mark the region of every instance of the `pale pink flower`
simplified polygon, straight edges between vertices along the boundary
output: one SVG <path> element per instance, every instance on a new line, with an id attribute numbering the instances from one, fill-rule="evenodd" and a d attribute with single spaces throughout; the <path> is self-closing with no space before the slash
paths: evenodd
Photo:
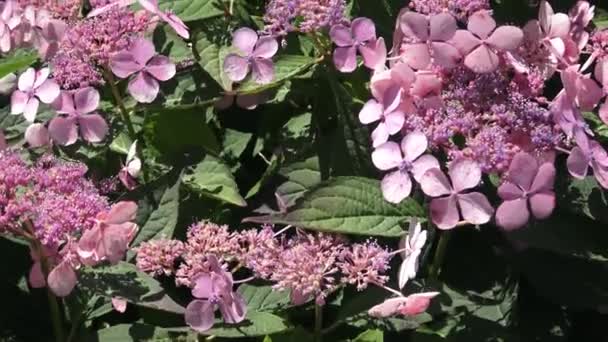
<path id="1" fill-rule="evenodd" d="M 111 302 L 112 305 L 115 310 L 120 313 L 124 313 L 126 311 L 127 305 L 127 300 L 119 297 L 112 297 Z"/>
<path id="2" fill-rule="evenodd" d="M 428 292 L 415 294 L 405 297 L 396 297 L 388 299 L 382 303 L 369 309 L 368 314 L 373 317 L 381 318 L 385 318 L 397 315 L 412 316 L 425 312 L 430 304 L 430 300 L 439 294 L 439 292 Z"/>
<path id="3" fill-rule="evenodd" d="M 399 270 L 398 281 L 399 288 L 403 289 L 407 283 L 407 280 L 414 279 L 418 271 L 418 260 L 427 238 L 427 231 L 421 231 L 421 224 L 414 218 L 410 223 L 407 235 L 404 236 L 400 241 L 399 248 L 405 250 L 401 253 L 403 260 Z"/>
<path id="4" fill-rule="evenodd" d="M 360 17 L 362 18 L 356 18 L 351 22 L 350 27 L 340 24 L 332 26 L 330 33 L 331 40 L 337 45 L 333 55 L 333 60 L 335 65 L 338 70 L 345 73 L 354 71 L 357 66 L 357 51 L 362 57 L 365 65 L 369 68 L 373 70 L 383 67 L 386 61 L 386 47 L 383 38 L 376 39 L 376 30 L 373 21 L 368 18 Z"/>
<path id="5" fill-rule="evenodd" d="M 278 52 L 278 44 L 275 38 L 268 36 L 258 37 L 258 34 L 250 28 L 240 28 L 233 33 L 233 38 L 232 45 L 237 51 L 226 56 L 223 65 L 224 73 L 234 82 L 239 82 L 244 80 L 251 70 L 253 79 L 256 83 L 263 84 L 270 83 L 274 78 L 275 71 L 272 57 Z"/>
<path id="6" fill-rule="evenodd" d="M 13 0 L 4 1 L 4 5 L 0 14 L 0 51 L 5 53 L 10 51 L 14 47 L 15 43 L 13 37 L 13 32 L 18 30 L 21 23 L 21 17 L 15 13 L 17 9 L 17 3 Z"/>
<path id="7" fill-rule="evenodd" d="M 405 120 L 405 115 L 400 107 L 402 95 L 402 91 L 400 87 L 396 85 L 387 89 L 382 96 L 382 103 L 374 99 L 370 100 L 364 105 L 359 114 L 359 119 L 361 123 L 368 124 L 379 121 L 379 123 L 372 133 L 373 146 L 378 147 L 387 141 L 390 135 L 398 133 L 401 129 Z"/>
<path id="8" fill-rule="evenodd" d="M 598 182 L 603 188 L 608 189 L 608 154 L 604 148 L 597 142 L 590 139 L 588 147 L 583 145 L 573 148 L 567 160 L 567 167 L 570 174 L 577 179 L 582 179 L 586 177 L 590 166 L 593 171 L 594 176 Z"/>
<path id="9" fill-rule="evenodd" d="M 23 114 L 26 120 L 30 122 L 34 122 L 40 102 L 50 104 L 60 95 L 60 88 L 53 80 L 48 78 L 50 72 L 49 68 L 43 68 L 38 71 L 32 68 L 28 68 L 18 79 L 18 89 L 13 92 L 11 99 L 11 114 L 15 115 L 19 114 Z"/>

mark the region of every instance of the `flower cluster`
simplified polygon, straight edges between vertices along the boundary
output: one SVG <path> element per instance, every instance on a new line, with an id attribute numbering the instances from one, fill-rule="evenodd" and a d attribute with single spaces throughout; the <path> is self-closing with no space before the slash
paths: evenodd
<path id="1" fill-rule="evenodd" d="M 42 287 L 47 284 L 58 296 L 67 296 L 76 284 L 75 270 L 83 265 L 92 266 L 104 261 L 116 263 L 124 257 L 127 248 L 138 228 L 136 224 L 132 223 L 137 207 L 134 203 L 122 202 L 110 207 L 106 197 L 102 196 L 92 182 L 86 179 L 87 168 L 82 164 L 62 161 L 48 155 L 33 163 L 28 163 L 19 155 L 19 151 L 6 149 L 0 152 L 0 162 L 3 172 L 0 176 L 0 232 L 24 238 L 30 243 L 32 258 L 34 262 L 29 279 L 32 287 Z"/>
<path id="2" fill-rule="evenodd" d="M 264 18 L 266 25 L 264 29 L 268 34 L 279 36 L 295 31 L 304 32 L 311 32 L 318 31 L 336 24 L 346 22 L 345 13 L 345 9 L 346 1 L 342 0 L 271 0 L 267 3 Z"/>
<path id="3" fill-rule="evenodd" d="M 372 70 L 370 87 L 373 98 L 364 105 L 359 114 L 360 123 L 374 125 L 371 136 L 373 144 L 372 161 L 377 168 L 386 172 L 381 185 L 385 200 L 398 204 L 411 194 L 415 181 L 426 195 L 432 198 L 430 208 L 432 221 L 440 228 L 449 229 L 464 223 L 483 224 L 491 221 L 495 210 L 482 192 L 470 191 L 481 183 L 483 173 L 500 175 L 502 182 L 498 192 L 502 201 L 496 216 L 496 223 L 506 229 L 519 228 L 527 223 L 531 213 L 537 219 L 548 218 L 555 207 L 553 162 L 557 153 L 568 152 L 568 169 L 574 178 L 586 177 L 590 166 L 600 185 L 607 187 L 608 164 L 605 150 L 595 140 L 581 113 L 598 109 L 600 119 L 608 124 L 608 102 L 600 103 L 606 98 L 608 81 L 607 34 L 603 31 L 587 32 L 586 28 L 594 14 L 594 7 L 581 0 L 567 13 L 555 13 L 547 1 L 541 1 L 538 20 L 531 20 L 522 28 L 510 25 L 497 25 L 486 1 L 443 1 L 414 1 L 398 15 L 390 57 L 378 43 L 373 22 L 366 18 L 355 18 L 349 25 L 337 24 L 331 28 L 331 39 L 337 46 L 334 52 L 334 64 L 339 71 L 350 72 L 356 68 L 358 50 L 365 66 Z M 544 84 L 557 72 L 561 77 L 563 89 L 551 102 L 543 96 Z M 441 171 L 444 165 L 448 168 L 449 178 Z M 585 55 L 589 56 L 582 65 L 577 63 Z"/>

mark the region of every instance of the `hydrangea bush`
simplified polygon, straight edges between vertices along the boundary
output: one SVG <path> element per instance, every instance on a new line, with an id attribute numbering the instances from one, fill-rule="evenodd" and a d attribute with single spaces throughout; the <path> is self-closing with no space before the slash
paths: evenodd
<path id="1" fill-rule="evenodd" d="M 608 312 L 608 214 L 608 8 L 585 1 L 391 0 L 88 0 L 25 1 L 0 0 L 0 244 L 6 272 L 0 285 L 4 308 L 0 314 L 0 339 L 14 341 L 197 341 L 239 339 L 246 341 L 601 341 Z"/>

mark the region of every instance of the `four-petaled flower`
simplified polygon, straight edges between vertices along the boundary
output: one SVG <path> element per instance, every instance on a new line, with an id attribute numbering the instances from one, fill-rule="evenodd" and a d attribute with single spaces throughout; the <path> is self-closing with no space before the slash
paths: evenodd
<path id="1" fill-rule="evenodd" d="M 359 119 L 362 124 L 369 124 L 380 120 L 378 125 L 372 133 L 373 146 L 378 147 L 387 141 L 390 135 L 395 134 L 400 131 L 403 126 L 405 119 L 405 113 L 400 109 L 402 94 L 402 89 L 397 84 L 388 88 L 382 95 L 382 103 L 373 99 L 368 101 L 363 107 L 359 114 Z"/>
<path id="2" fill-rule="evenodd" d="M 475 161 L 463 159 L 451 162 L 448 173 L 452 181 L 452 184 L 441 170 L 437 168 L 428 170 L 422 177 L 420 184 L 424 193 L 431 197 L 439 197 L 433 199 L 430 205 L 431 217 L 434 224 L 441 229 L 450 229 L 455 227 L 459 222 L 460 215 L 459 209 L 465 221 L 477 225 L 488 223 L 491 218 L 494 210 L 484 195 L 478 192 L 463 193 L 464 190 L 470 189 L 475 187 L 481 182 L 481 170 L 479 166 Z"/>
<path id="3" fill-rule="evenodd" d="M 233 291 L 233 281 L 232 274 L 224 270 L 215 256 L 210 255 L 206 258 L 210 268 L 209 272 L 199 274 L 195 279 L 192 294 L 196 299 L 189 303 L 186 309 L 185 318 L 186 323 L 193 329 L 202 332 L 210 329 L 214 323 L 214 312 L 219 308 L 225 322 L 231 324 L 239 323 L 244 320 L 246 313 L 246 304 L 243 298 L 240 294 Z"/>
<path id="4" fill-rule="evenodd" d="M 406 316 L 413 316 L 425 312 L 430 304 L 430 300 L 439 294 L 439 292 L 428 292 L 424 293 L 418 293 L 405 297 L 405 296 L 390 298 L 368 310 L 368 314 L 373 317 L 382 318 L 386 318 L 400 314 Z"/>
<path id="5" fill-rule="evenodd" d="M 152 103 L 157 96 L 159 91 L 159 85 L 158 81 L 166 81 L 174 77 L 176 70 L 175 66 L 168 57 L 156 54 L 155 48 L 152 42 L 142 38 L 134 40 L 128 51 L 122 51 L 115 54 L 110 61 L 112 71 L 118 78 L 126 78 L 134 74 L 137 74 L 130 81 L 128 85 L 128 91 L 139 103 Z"/>
<path id="6" fill-rule="evenodd" d="M 270 83 L 274 78 L 274 66 L 271 58 L 278 52 L 278 44 L 275 38 L 268 36 L 258 37 L 257 33 L 251 29 L 247 28 L 240 28 L 233 33 L 233 47 L 237 49 L 239 53 L 232 53 L 227 56 L 224 61 L 223 67 L 226 74 L 232 81 L 237 82 L 244 80 L 251 69 L 253 79 L 256 83 L 263 84 Z"/>
<path id="7" fill-rule="evenodd" d="M 519 47 L 523 39 L 523 34 L 522 30 L 514 26 L 501 26 L 496 29 L 496 23 L 488 11 L 482 10 L 470 16 L 468 20 L 467 30 L 457 30 L 451 41 L 465 57 L 464 64 L 470 69 L 478 73 L 486 73 L 494 71 L 498 67 L 500 60 L 499 52 L 513 51 Z"/>
<path id="8" fill-rule="evenodd" d="M 11 99 L 11 114 L 15 115 L 19 114 L 23 114 L 26 120 L 30 122 L 34 121 L 37 113 L 40 101 L 47 104 L 51 103 L 60 95 L 60 89 L 56 82 L 48 78 L 50 72 L 49 68 L 43 68 L 36 72 L 33 68 L 29 68 L 18 78 L 18 89 L 13 92 Z"/>
<path id="9" fill-rule="evenodd" d="M 419 13 L 411 12 L 406 12 L 399 18 L 400 29 L 407 39 L 413 41 L 403 46 L 402 59 L 413 68 L 419 70 L 426 69 L 429 65 L 432 57 L 435 64 L 447 68 L 454 67 L 460 58 L 462 57 L 459 51 L 452 45 L 447 42 L 454 37 L 457 30 L 457 26 L 456 19 L 451 15 L 447 13 L 442 13 L 428 17 Z"/>
<path id="10" fill-rule="evenodd" d="M 545 219 L 551 214 L 555 206 L 555 194 L 553 191 L 553 187 L 555 176 L 555 168 L 552 163 L 546 162 L 541 164 L 531 155 L 525 152 L 519 152 L 513 159 L 511 163 L 505 180 L 498 189 L 498 196 L 505 201 L 498 208 L 496 212 L 496 223 L 501 227 L 507 230 L 511 230 L 519 228 L 523 226 L 528 222 L 531 210 L 533 216 L 538 219 Z"/>
<path id="11" fill-rule="evenodd" d="M 428 142 L 426 137 L 423 133 L 417 132 L 412 132 L 405 136 L 401 142 L 401 146 L 395 142 L 389 141 L 380 146 L 372 152 L 372 161 L 377 168 L 384 171 L 396 169 L 385 176 L 382 181 L 381 186 L 384 198 L 389 202 L 394 203 L 398 203 L 409 196 L 412 188 L 410 173 L 418 183 L 426 171 L 432 168 L 439 168 L 439 163 L 436 158 L 431 155 L 421 155 L 428 149 Z"/>
<path id="12" fill-rule="evenodd" d="M 406 234 L 400 241 L 399 247 L 404 250 L 401 254 L 403 258 L 403 261 L 400 267 L 398 277 L 398 284 L 400 289 L 404 288 L 408 280 L 415 278 L 418 270 L 418 259 L 420 255 L 427 238 L 427 232 L 421 230 L 421 224 L 414 218 L 410 223 L 407 236 Z"/>
<path id="13" fill-rule="evenodd" d="M 57 116 L 50 121 L 48 130 L 51 137 L 54 141 L 62 145 L 70 145 L 76 142 L 79 131 L 84 140 L 95 143 L 102 141 L 107 134 L 109 128 L 102 116 L 93 112 L 97 109 L 100 100 L 100 96 L 98 91 L 91 87 L 87 87 L 72 91 L 63 91 L 58 99 L 53 104 L 59 114 L 64 114 Z"/>
<path id="14" fill-rule="evenodd" d="M 331 28 L 330 33 L 331 40 L 337 45 L 333 55 L 333 60 L 336 67 L 339 71 L 347 73 L 355 70 L 357 66 L 357 50 L 361 55 L 365 65 L 370 69 L 375 70 L 383 66 L 386 60 L 386 47 L 383 38 L 376 39 L 376 30 L 373 21 L 368 18 L 361 17 L 353 20 L 350 27 L 340 24 L 335 25 Z"/>

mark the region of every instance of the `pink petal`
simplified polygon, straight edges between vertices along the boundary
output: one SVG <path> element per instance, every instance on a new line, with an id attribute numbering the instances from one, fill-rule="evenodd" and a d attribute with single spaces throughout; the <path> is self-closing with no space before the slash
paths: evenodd
<path id="1" fill-rule="evenodd" d="M 374 150 L 371 155 L 372 160 L 374 165 L 380 170 L 386 171 L 400 166 L 403 161 L 401 150 L 398 144 L 394 142 L 386 142 Z"/>
<path id="2" fill-rule="evenodd" d="M 506 230 L 512 230 L 523 227 L 527 223 L 529 219 L 529 211 L 527 205 L 527 201 L 524 197 L 519 199 L 511 200 L 503 202 L 498 208 L 496 212 L 496 222 L 498 226 Z"/>
<path id="3" fill-rule="evenodd" d="M 379 39 L 372 41 L 365 45 L 359 46 L 359 51 L 362 57 L 365 66 L 372 70 L 380 70 L 385 67 L 387 56 L 387 52 L 385 43 L 383 38 L 381 36 Z"/>
<path id="4" fill-rule="evenodd" d="M 373 21 L 368 18 L 360 17 L 353 20 L 351 24 L 351 28 L 353 37 L 356 42 L 362 43 L 370 40 L 374 40 L 376 38 L 376 34 L 375 25 Z"/>
<path id="5" fill-rule="evenodd" d="M 135 220 L 138 206 L 135 202 L 129 201 L 122 201 L 115 204 L 111 207 L 104 220 L 105 223 L 110 224 L 120 224 L 131 221 Z"/>
<path id="6" fill-rule="evenodd" d="M 371 135 L 373 148 L 376 148 L 385 143 L 388 139 L 390 134 L 389 133 L 387 126 L 384 122 L 380 122 L 377 127 L 373 130 Z"/>
<path id="7" fill-rule="evenodd" d="M 487 38 L 490 34 L 496 27 L 496 22 L 492 17 L 489 11 L 482 10 L 474 13 L 468 18 L 468 22 L 467 29 L 471 32 L 478 36 L 479 38 L 483 39 Z"/>
<path id="8" fill-rule="evenodd" d="M 185 39 L 189 39 L 190 37 L 189 31 L 186 25 L 179 17 L 174 14 L 170 12 L 168 13 L 164 13 L 160 12 L 159 15 L 163 20 L 169 24 L 178 35 Z"/>
<path id="9" fill-rule="evenodd" d="M 513 26 L 501 26 L 496 29 L 492 34 L 486 41 L 489 44 L 501 50 L 506 51 L 511 51 L 517 49 L 521 44 L 523 40 L 523 33 L 521 29 L 517 27 Z"/>
<path id="10" fill-rule="evenodd" d="M 165 56 L 157 55 L 150 60 L 146 66 L 145 71 L 150 74 L 155 78 L 160 81 L 166 81 L 174 77 L 176 73 L 176 66 L 171 62 L 169 58 Z"/>
<path id="11" fill-rule="evenodd" d="M 128 83 L 128 90 L 131 95 L 137 102 L 144 103 L 149 103 L 153 102 L 156 98 L 158 94 L 159 90 L 159 84 L 155 79 L 145 72 L 140 72 Z"/>
<path id="12" fill-rule="evenodd" d="M 367 124 L 372 123 L 381 119 L 383 114 L 383 105 L 374 100 L 369 100 L 363 107 L 359 113 L 359 119 L 362 124 Z"/>
<path id="13" fill-rule="evenodd" d="M 255 82 L 259 84 L 267 84 L 273 81 L 275 74 L 274 65 L 272 60 L 266 59 L 256 59 L 252 61 L 252 77 Z"/>
<path id="14" fill-rule="evenodd" d="M 185 316 L 185 320 L 188 325 L 193 329 L 197 331 L 202 332 L 209 330 L 213 326 L 214 322 L 214 304 L 212 304 L 208 301 L 204 300 L 193 300 L 186 308 Z"/>
<path id="15" fill-rule="evenodd" d="M 386 89 L 383 95 L 382 102 L 384 109 L 384 113 L 389 113 L 397 110 L 401 103 L 402 96 L 403 90 L 397 85 L 393 85 Z"/>
<path id="16" fill-rule="evenodd" d="M 455 192 L 460 192 L 464 190 L 474 188 L 480 183 L 481 179 L 481 169 L 478 164 L 474 161 L 465 159 L 461 159 L 451 163 L 448 173 L 452 181 L 453 186 Z"/>
<path id="17" fill-rule="evenodd" d="M 35 97 L 31 97 L 25 106 L 23 113 L 25 119 L 29 122 L 34 122 L 39 106 L 39 100 Z"/>
<path id="18" fill-rule="evenodd" d="M 98 108 L 100 100 L 100 95 L 98 91 L 92 87 L 88 87 L 79 89 L 74 93 L 73 98 L 73 105 L 76 113 L 81 114 L 86 114 L 90 113 L 94 111 Z"/>
<path id="19" fill-rule="evenodd" d="M 407 316 L 412 316 L 420 314 L 425 312 L 428 308 L 430 304 L 430 300 L 439 294 L 439 292 L 428 292 L 424 293 L 414 294 L 407 297 L 406 304 L 399 309 L 401 314 Z"/>
<path id="20" fill-rule="evenodd" d="M 219 308 L 222 315 L 225 323 L 232 324 L 236 324 L 242 322 L 245 318 L 247 310 L 247 306 L 245 301 L 241 294 L 237 293 L 232 293 L 232 301 L 221 301 L 219 304 Z"/>
<path id="21" fill-rule="evenodd" d="M 599 116 L 603 123 L 607 125 L 608 125 L 608 99 L 604 101 L 599 110 Z"/>
<path id="22" fill-rule="evenodd" d="M 458 194 L 458 202 L 461 210 L 462 216 L 467 222 L 477 225 L 480 225 L 489 222 L 494 212 L 494 208 L 490 204 L 485 195 L 477 192 L 462 194 Z"/>
<path id="23" fill-rule="evenodd" d="M 378 318 L 385 318 L 393 316 L 399 313 L 399 308 L 405 305 L 407 301 L 407 297 L 397 297 L 395 298 L 390 298 L 384 301 L 384 302 L 373 307 L 368 310 L 368 315 Z"/>
<path id="24" fill-rule="evenodd" d="M 37 71 L 36 71 L 34 84 L 33 87 L 35 89 L 39 87 L 47 80 L 50 73 L 50 72 L 49 68 L 43 68 Z"/>
<path id="25" fill-rule="evenodd" d="M 570 174 L 571 175 L 576 178 L 581 179 L 585 178 L 588 173 L 588 168 L 590 160 L 588 156 L 583 151 L 580 147 L 574 147 L 571 151 L 567 159 L 567 167 Z"/>
<path id="26" fill-rule="evenodd" d="M 18 80 L 18 89 L 24 92 L 27 92 L 33 89 L 36 78 L 36 73 L 35 69 L 29 67 L 26 71 L 21 74 Z"/>
<path id="27" fill-rule="evenodd" d="M 549 32 L 551 28 L 551 18 L 554 14 L 553 8 L 551 6 L 546 0 L 542 0 L 539 7 L 539 21 L 542 28 L 545 33 Z"/>
<path id="28" fill-rule="evenodd" d="M 411 93 L 413 95 L 421 97 L 426 97 L 433 94 L 438 94 L 442 87 L 442 83 L 441 79 L 431 72 L 420 72 L 420 70 L 417 74 L 416 80 L 412 86 Z"/>
<path id="29" fill-rule="evenodd" d="M 398 170 L 385 175 L 381 183 L 381 188 L 383 195 L 384 199 L 389 202 L 397 204 L 410 195 L 412 187 L 410 176 L 405 172 Z"/>
<path id="30" fill-rule="evenodd" d="M 114 309 L 118 312 L 123 313 L 126 311 L 127 305 L 127 300 L 120 298 L 116 297 L 112 297 L 111 302 Z"/>
<path id="31" fill-rule="evenodd" d="M 258 41 L 252 54 L 253 57 L 263 58 L 268 59 L 272 58 L 278 51 L 278 44 L 276 39 L 272 37 L 268 36 L 263 36 L 265 37 L 260 37 Z"/>
<path id="32" fill-rule="evenodd" d="M 457 48 L 447 43 L 439 42 L 432 42 L 431 45 L 432 54 L 434 63 L 442 67 L 447 68 L 452 68 L 456 66 L 459 62 L 462 56 Z"/>
<path id="33" fill-rule="evenodd" d="M 420 182 L 423 191 L 427 196 L 434 197 L 450 194 L 452 190 L 451 184 L 445 175 L 439 168 L 430 169 L 422 175 Z"/>
<path id="34" fill-rule="evenodd" d="M 512 200 L 520 198 L 524 196 L 524 191 L 518 186 L 508 181 L 504 181 L 499 187 L 498 190 L 498 194 L 501 199 L 506 200 Z"/>
<path id="35" fill-rule="evenodd" d="M 75 107 L 74 100 L 74 91 L 67 91 L 63 90 L 57 98 L 51 105 L 58 113 L 69 114 L 78 114 Z"/>
<path id="36" fill-rule="evenodd" d="M 404 158 L 407 162 L 412 162 L 424 153 L 428 147 L 428 142 L 427 138 L 425 134 L 418 131 L 416 131 L 408 134 L 402 139 L 401 144 L 401 148 L 403 152 Z"/>
<path id="37" fill-rule="evenodd" d="M 548 191 L 553 189 L 556 175 L 556 170 L 553 164 L 549 163 L 544 163 L 539 167 L 538 172 L 535 177 L 533 181 L 530 189 L 530 193 L 543 192 Z"/>
<path id="38" fill-rule="evenodd" d="M 117 53 L 111 58 L 110 62 L 110 66 L 112 71 L 117 77 L 122 78 L 126 78 L 133 74 L 142 70 L 145 65 L 142 65 L 136 62 L 134 58 L 132 53 L 123 51 Z"/>
<path id="39" fill-rule="evenodd" d="M 255 46 L 258 40 L 258 36 L 256 32 L 249 28 L 241 28 L 236 30 L 233 34 L 233 38 L 232 45 L 239 50 L 242 54 L 246 56 L 250 56 L 253 52 Z"/>
<path id="40" fill-rule="evenodd" d="M 570 30 L 570 19 L 567 14 L 562 13 L 558 13 L 550 16 L 550 29 L 547 33 L 549 37 L 568 37 Z"/>
<path id="41" fill-rule="evenodd" d="M 331 40 L 339 47 L 349 47 L 355 44 L 351 32 L 349 28 L 341 24 L 338 24 L 331 27 L 330 34 Z"/>
<path id="42" fill-rule="evenodd" d="M 80 130 L 81 135 L 85 140 L 89 142 L 96 143 L 103 141 L 108 132 L 109 128 L 106 122 L 100 115 L 96 114 L 89 114 L 78 117 L 78 123 Z"/>
<path id="43" fill-rule="evenodd" d="M 391 80 L 397 81 L 400 85 L 403 90 L 407 93 L 409 93 L 409 89 L 416 79 L 416 73 L 405 63 L 397 63 L 391 67 L 389 74 Z"/>
<path id="44" fill-rule="evenodd" d="M 446 197 L 436 198 L 433 199 L 430 204 L 430 213 L 433 223 L 440 229 L 450 229 L 455 227 L 459 221 L 459 215 L 457 205 L 457 200 L 455 196 L 451 195 Z"/>
<path id="45" fill-rule="evenodd" d="M 428 170 L 433 169 L 439 169 L 440 167 L 438 160 L 433 156 L 428 154 L 420 157 L 413 162 L 411 172 L 415 180 L 419 183 L 421 182 L 423 176 Z"/>
<path id="46" fill-rule="evenodd" d="M 55 295 L 59 297 L 66 297 L 71 293 L 77 282 L 77 278 L 75 273 L 72 267 L 66 262 L 62 262 L 49 273 L 48 280 L 48 285 Z"/>
<path id="47" fill-rule="evenodd" d="M 400 28 L 404 35 L 410 38 L 415 38 L 419 41 L 423 42 L 428 40 L 429 36 L 429 26 L 430 24 L 427 16 L 417 13 L 409 11 L 400 16 L 399 22 Z"/>
<path id="48" fill-rule="evenodd" d="M 482 44 L 475 49 L 465 57 L 464 63 L 468 68 L 477 73 L 488 73 L 494 71 L 498 67 L 499 63 L 499 58 L 497 54 L 493 51 L 485 44 Z"/>
<path id="49" fill-rule="evenodd" d="M 594 71 L 594 75 L 595 77 L 605 88 L 608 87 L 608 58 L 604 56 L 604 58 L 599 59 L 596 63 Z"/>
<path id="50" fill-rule="evenodd" d="M 556 203 L 555 194 L 553 191 L 544 192 L 538 193 L 530 197 L 530 205 L 531 211 L 534 217 L 538 219 L 545 219 L 549 217 L 553 211 Z"/>
<path id="51" fill-rule="evenodd" d="M 470 32 L 466 30 L 457 30 L 454 36 L 450 42 L 453 45 L 459 50 L 462 55 L 466 55 L 467 54 L 482 43 L 480 39 L 476 37 Z"/>
<path id="52" fill-rule="evenodd" d="M 333 57 L 334 64 L 338 70 L 345 73 L 349 73 L 355 70 L 357 66 L 357 62 L 356 53 L 357 50 L 355 46 L 349 47 L 340 47 L 336 48 L 334 52 Z"/>
<path id="53" fill-rule="evenodd" d="M 28 143 L 30 147 L 35 148 L 48 145 L 50 143 L 50 139 L 49 134 L 47 128 L 43 124 L 39 123 L 35 123 L 30 125 L 26 130 L 25 134 L 25 138 Z"/>
<path id="54" fill-rule="evenodd" d="M 117 263 L 124 258 L 127 249 L 133 232 L 137 227 L 134 223 L 126 222 L 127 223 L 106 226 L 102 236 L 104 248 L 105 246 L 104 256 L 106 260 L 113 264 Z"/>
<path id="55" fill-rule="evenodd" d="M 27 93 L 17 90 L 16 90 L 12 93 L 11 98 L 11 114 L 15 115 L 23 113 L 28 102 L 30 98 L 30 97 Z"/>
<path id="56" fill-rule="evenodd" d="M 85 231 L 78 242 L 77 249 L 77 253 L 82 262 L 86 265 L 90 266 L 94 265 L 99 262 L 102 256 L 102 251 L 99 250 L 99 246 L 101 245 L 101 241 L 102 237 L 101 233 L 101 229 L 98 224 L 91 229 Z"/>
<path id="57" fill-rule="evenodd" d="M 426 43 L 419 43 L 417 44 L 408 44 L 404 46 L 404 51 L 401 56 L 402 60 L 406 62 L 409 66 L 415 69 L 420 70 L 425 69 L 429 65 L 431 58 L 429 49 Z"/>
<path id="58" fill-rule="evenodd" d="M 580 78 L 577 83 L 577 97 L 579 108 L 583 111 L 592 111 L 597 105 L 603 96 L 604 95 L 602 90 L 594 80 L 590 78 Z"/>
<path id="59" fill-rule="evenodd" d="M 56 142 L 61 145 L 65 145 L 66 146 L 75 143 L 78 137 L 78 132 L 76 124 L 75 119 L 71 118 L 67 118 L 58 116 L 51 120 L 48 128 L 51 138 Z"/>
<path id="60" fill-rule="evenodd" d="M 538 43 L 542 38 L 542 33 L 539 21 L 535 19 L 528 21 L 522 30 L 524 35 L 524 39 L 528 42 L 534 43 Z"/>
<path id="61" fill-rule="evenodd" d="M 42 271 L 42 269 L 40 261 L 36 261 L 32 266 L 29 273 L 28 279 L 31 287 L 34 288 L 42 288 L 46 286 L 46 280 Z"/>
<path id="62" fill-rule="evenodd" d="M 455 18 L 449 13 L 445 12 L 431 16 L 430 21 L 430 40 L 435 41 L 447 41 L 451 39 L 454 35 L 457 29 L 457 23 Z"/>
<path id="63" fill-rule="evenodd" d="M 148 62 L 156 53 L 154 45 L 152 42 L 144 38 L 138 38 L 133 41 L 129 50 L 132 55 L 135 62 L 141 66 L 145 66 Z"/>
<path id="64" fill-rule="evenodd" d="M 534 157 L 527 153 L 523 152 L 518 152 L 515 156 L 512 161 L 508 170 L 507 179 L 516 185 L 527 191 L 529 190 L 536 175 L 538 171 L 538 162 Z"/>
<path id="65" fill-rule="evenodd" d="M 235 54 L 230 54 L 226 56 L 223 65 L 223 69 L 226 74 L 230 80 L 234 82 L 238 82 L 242 81 L 246 77 L 249 72 L 250 65 L 248 59 Z"/>
<path id="66" fill-rule="evenodd" d="M 203 299 L 207 299 L 211 298 L 214 294 L 214 282 L 211 275 L 207 273 L 202 273 L 194 279 L 194 286 L 192 290 L 192 295 L 196 298 Z"/>
<path id="67" fill-rule="evenodd" d="M 401 131 L 401 127 L 402 128 L 405 121 L 405 114 L 399 111 L 394 111 L 396 112 L 389 113 L 385 115 L 384 119 L 384 123 L 386 126 L 387 132 L 391 135 L 395 134 Z"/>

